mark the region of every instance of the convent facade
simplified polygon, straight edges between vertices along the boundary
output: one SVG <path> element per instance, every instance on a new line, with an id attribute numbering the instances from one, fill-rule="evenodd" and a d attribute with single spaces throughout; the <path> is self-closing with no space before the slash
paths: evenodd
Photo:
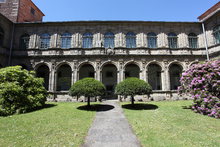
<path id="1" fill-rule="evenodd" d="M 210 59 L 220 59 L 220 3 L 218 3 L 199 17 L 200 22 L 164 22 L 132 21 L 83 21 L 61 22 L 41 22 L 43 14 L 30 0 L 20 0 L 29 4 L 32 8 L 17 8 L 26 10 L 22 10 L 31 14 L 25 23 L 26 18 L 18 19 L 6 14 L 0 14 L 0 66 L 3 67 L 10 65 L 20 65 L 24 68 L 30 70 L 35 70 L 38 77 L 44 78 L 45 82 L 45 86 L 48 90 L 56 99 L 63 100 L 73 100 L 67 94 L 71 85 L 78 80 L 87 77 L 93 77 L 98 80 L 103 82 L 107 89 L 106 98 L 113 97 L 113 92 L 116 84 L 128 77 L 137 77 L 150 83 L 153 89 L 152 99 L 156 100 L 173 99 L 178 99 L 176 92 L 182 72 L 186 70 L 193 64 L 207 60 L 207 48 Z M 16 13 L 14 11 L 13 15 L 18 15 L 22 12 L 21 10 Z M 14 0 L 5 0 L 6 3 Z M 0 2 L 1 8 L 5 5 Z M 205 26 L 203 31 L 202 23 Z"/>

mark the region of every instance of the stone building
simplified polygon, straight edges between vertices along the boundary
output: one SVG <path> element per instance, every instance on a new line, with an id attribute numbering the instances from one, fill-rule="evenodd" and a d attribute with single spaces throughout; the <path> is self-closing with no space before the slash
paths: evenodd
<path id="1" fill-rule="evenodd" d="M 220 2 L 211 8 L 199 17 L 199 22 L 176 22 L 120 21 L 82 21 L 60 22 L 41 22 L 43 14 L 30 0 L 21 0 L 31 5 L 20 11 L 24 11 L 36 16 L 31 18 L 27 15 L 22 16 L 22 19 L 15 20 L 1 11 L 0 20 L 0 67 L 11 65 L 20 65 L 24 68 L 30 70 L 35 70 L 37 76 L 45 79 L 45 86 L 54 97 L 61 100 L 72 99 L 67 95 L 69 87 L 76 81 L 85 77 L 93 77 L 98 80 L 103 82 L 106 87 L 106 98 L 113 97 L 113 92 L 116 85 L 127 77 L 137 77 L 149 82 L 153 89 L 152 99 L 156 100 L 173 99 L 177 99 L 177 88 L 179 85 L 179 80 L 182 72 L 186 70 L 193 64 L 207 60 L 207 47 L 210 59 L 220 59 Z M 0 9 L 5 2 L 18 2 L 15 0 L 0 0 Z M 205 30 L 203 33 L 203 24 Z M 14 14 L 13 10 L 10 14 Z"/>

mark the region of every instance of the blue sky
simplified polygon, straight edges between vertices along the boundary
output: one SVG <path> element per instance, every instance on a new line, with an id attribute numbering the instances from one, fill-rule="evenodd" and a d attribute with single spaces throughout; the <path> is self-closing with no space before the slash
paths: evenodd
<path id="1" fill-rule="evenodd" d="M 32 0 L 43 12 L 46 16 L 44 17 L 44 21 L 66 21 L 89 20 L 128 20 L 157 21 L 197 21 L 197 17 L 203 13 L 208 9 L 220 0 Z"/>

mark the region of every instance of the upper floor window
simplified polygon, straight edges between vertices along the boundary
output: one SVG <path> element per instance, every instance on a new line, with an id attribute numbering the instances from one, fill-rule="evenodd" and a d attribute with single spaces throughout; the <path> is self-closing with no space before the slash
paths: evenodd
<path id="1" fill-rule="evenodd" d="M 35 9 L 31 7 L 31 10 L 30 11 L 32 15 L 35 15 Z"/>
<path id="2" fill-rule="evenodd" d="M 29 48 L 29 44 L 30 36 L 27 34 L 25 34 L 21 36 L 20 39 L 20 49 L 28 49 Z"/>
<path id="3" fill-rule="evenodd" d="M 114 37 L 115 39 L 114 33 L 110 32 L 106 32 L 108 33 L 105 33 L 104 38 L 104 47 L 107 48 L 114 48 Z"/>
<path id="4" fill-rule="evenodd" d="M 213 34 L 215 39 L 215 43 L 218 44 L 220 43 L 220 25 L 219 25 L 213 29 Z"/>
<path id="5" fill-rule="evenodd" d="M 197 48 L 198 46 L 198 39 L 196 34 L 192 33 L 191 32 L 188 36 L 189 46 L 191 48 Z"/>
<path id="6" fill-rule="evenodd" d="M 0 46 L 3 46 L 4 36 L 4 32 L 2 28 L 0 26 Z"/>
<path id="7" fill-rule="evenodd" d="M 7 1 L 5 0 L 0 0 L 0 3 L 5 3 Z"/>
<path id="8" fill-rule="evenodd" d="M 157 48 L 157 35 L 153 32 L 147 34 L 147 39 L 148 47 L 151 48 Z"/>
<path id="9" fill-rule="evenodd" d="M 83 35 L 83 43 L 82 47 L 85 48 L 92 48 L 93 38 L 93 34 L 91 33 L 86 33 L 84 34 Z"/>
<path id="10" fill-rule="evenodd" d="M 177 35 L 174 33 L 169 33 L 168 36 L 168 42 L 169 48 L 177 48 Z"/>
<path id="11" fill-rule="evenodd" d="M 136 48 L 136 37 L 135 33 L 131 32 L 128 32 L 126 35 L 126 47 L 129 48 Z"/>
<path id="12" fill-rule="evenodd" d="M 70 33 L 65 33 L 61 35 L 61 48 L 66 49 L 71 48 L 71 41 L 72 37 Z"/>
<path id="13" fill-rule="evenodd" d="M 50 40 L 51 36 L 49 34 L 45 33 L 46 34 L 42 34 L 40 37 L 40 48 L 43 49 L 48 49 L 50 46 Z"/>

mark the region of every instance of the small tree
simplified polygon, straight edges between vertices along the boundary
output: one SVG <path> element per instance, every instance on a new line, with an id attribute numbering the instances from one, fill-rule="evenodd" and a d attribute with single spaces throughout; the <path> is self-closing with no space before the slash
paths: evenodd
<path id="1" fill-rule="evenodd" d="M 46 90 L 43 86 L 43 79 L 39 78 L 35 78 L 35 73 L 20 69 L 23 67 L 19 66 L 14 66 L 12 67 L 8 67 L 0 69 L 0 115 L 8 115 L 12 114 L 16 112 L 18 113 L 22 113 L 35 109 L 35 108 L 43 106 L 45 104 L 46 98 L 48 95 Z"/>
<path id="2" fill-rule="evenodd" d="M 83 96 L 87 97 L 88 101 L 87 99 L 87 105 L 90 106 L 90 98 L 92 97 L 101 96 L 105 94 L 105 88 L 103 84 L 99 81 L 96 80 L 92 78 L 85 78 L 81 80 L 80 80 L 73 84 L 71 88 L 70 89 L 69 94 L 72 96 Z"/>
<path id="3" fill-rule="evenodd" d="M 119 95 L 126 96 L 131 96 L 131 102 L 133 106 L 134 102 L 134 96 L 137 95 L 146 95 L 144 94 L 148 95 L 152 92 L 152 88 L 151 87 L 148 83 L 143 80 L 141 80 L 137 78 L 131 77 L 133 78 L 128 78 L 121 82 L 116 86 L 115 93 Z"/>

